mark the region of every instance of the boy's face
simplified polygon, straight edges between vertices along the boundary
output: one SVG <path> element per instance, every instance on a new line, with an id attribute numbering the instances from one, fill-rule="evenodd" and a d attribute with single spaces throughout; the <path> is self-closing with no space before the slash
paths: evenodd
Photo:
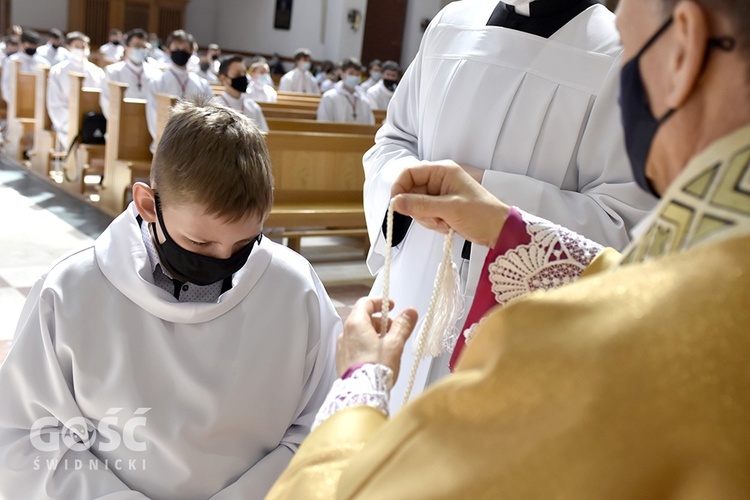
<path id="1" fill-rule="evenodd" d="M 164 223 L 171 238 L 182 248 L 202 255 L 220 259 L 227 259 L 244 247 L 262 231 L 263 221 L 260 216 L 253 214 L 232 223 L 214 214 L 207 214 L 204 206 L 192 203 L 179 204 L 163 203 L 161 207 Z M 134 201 L 139 212 L 146 222 L 154 223 L 157 237 L 162 244 L 166 240 L 161 230 L 157 217 L 154 192 L 146 184 L 136 183 L 133 190 Z"/>
<path id="2" fill-rule="evenodd" d="M 258 216 L 249 216 L 234 222 L 228 222 L 224 219 L 215 215 L 205 213 L 205 206 L 194 204 L 186 204 L 174 206 L 162 206 L 162 212 L 166 228 L 173 240 L 184 249 L 203 255 L 221 259 L 227 259 L 244 247 L 262 231 L 262 223 Z M 165 238 L 157 222 L 156 231 L 160 242 L 164 242 Z"/>
<path id="3" fill-rule="evenodd" d="M 398 80 L 398 72 L 394 70 L 385 70 L 382 74 L 383 78 L 386 80 Z"/>
<path id="4" fill-rule="evenodd" d="M 169 52 L 178 51 L 183 51 L 187 52 L 192 55 L 193 51 L 193 47 L 192 44 L 185 40 L 173 40 L 170 44 L 168 48 Z"/>
<path id="5" fill-rule="evenodd" d="M 68 46 L 69 49 L 75 49 L 84 50 L 88 48 L 88 44 L 86 44 L 83 40 L 77 39 L 73 40 L 72 40 Z"/>

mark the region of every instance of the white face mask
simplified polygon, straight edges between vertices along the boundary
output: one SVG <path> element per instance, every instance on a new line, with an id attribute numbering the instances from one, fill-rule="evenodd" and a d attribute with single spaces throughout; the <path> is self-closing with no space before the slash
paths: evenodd
<path id="1" fill-rule="evenodd" d="M 356 75 L 346 75 L 345 81 L 345 85 L 350 89 L 355 89 L 357 85 L 359 85 L 361 81 L 361 77 Z"/>
<path id="2" fill-rule="evenodd" d="M 301 62 L 299 66 L 302 71 L 306 71 L 310 70 L 311 66 L 311 63 L 309 62 Z"/>
<path id="3" fill-rule="evenodd" d="M 89 49 L 71 48 L 69 51 L 72 59 L 77 62 L 83 62 L 89 57 L 90 53 Z"/>
<path id="4" fill-rule="evenodd" d="M 370 78 L 374 81 L 379 81 L 381 78 L 381 72 L 376 71 L 372 71 L 370 74 Z"/>
<path id="5" fill-rule="evenodd" d="M 147 56 L 147 52 L 145 48 L 134 48 L 131 52 L 129 57 L 132 62 L 138 65 L 142 64 L 146 60 Z"/>

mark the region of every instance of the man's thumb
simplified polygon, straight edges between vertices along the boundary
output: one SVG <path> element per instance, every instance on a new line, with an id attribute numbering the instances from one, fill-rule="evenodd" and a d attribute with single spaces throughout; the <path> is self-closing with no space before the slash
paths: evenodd
<path id="1" fill-rule="evenodd" d="M 401 194 L 396 197 L 394 206 L 394 210 L 404 215 L 410 216 L 414 218 L 441 218 L 442 212 L 442 205 L 438 199 L 434 196 L 419 194 Z"/>
<path id="2" fill-rule="evenodd" d="M 408 308 L 400 313 L 393 321 L 392 325 L 389 331 L 389 335 L 393 335 L 397 337 L 404 343 L 410 336 L 416 324 L 418 317 L 417 311 L 413 308 Z"/>

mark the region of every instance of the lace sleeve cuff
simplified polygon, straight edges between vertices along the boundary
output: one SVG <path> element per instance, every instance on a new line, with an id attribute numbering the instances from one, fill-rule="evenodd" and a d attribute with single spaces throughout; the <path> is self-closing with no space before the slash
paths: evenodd
<path id="1" fill-rule="evenodd" d="M 535 291 L 556 288 L 576 280 L 601 250 L 602 246 L 570 230 L 512 207 L 495 246 L 487 255 L 469 315 L 451 359 L 452 369 L 463 346 L 471 337 L 481 319 L 487 311 L 498 304 L 502 305 Z"/>
<path id="2" fill-rule="evenodd" d="M 365 364 L 355 370 L 345 379 L 341 378 L 335 381 L 316 417 L 312 430 L 316 428 L 323 422 L 337 412 L 350 407 L 359 406 L 370 406 L 381 411 L 384 415 L 388 416 L 389 394 L 393 381 L 393 371 L 383 364 Z"/>

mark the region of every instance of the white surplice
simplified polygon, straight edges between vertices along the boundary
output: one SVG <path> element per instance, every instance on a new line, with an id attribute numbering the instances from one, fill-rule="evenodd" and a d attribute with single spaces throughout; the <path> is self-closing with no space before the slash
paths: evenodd
<path id="1" fill-rule="evenodd" d="M 483 185 L 500 200 L 571 229 L 595 241 L 621 249 L 629 242 L 628 230 L 654 206 L 655 200 L 636 187 L 625 152 L 617 98 L 621 49 L 612 13 L 600 4 L 588 8 L 547 39 L 527 33 L 486 24 L 496 5 L 496 0 L 467 0 L 449 5 L 436 16 L 425 33 L 418 54 L 400 82 L 389 105 L 387 121 L 376 136 L 376 144 L 364 157 L 365 174 L 364 202 L 371 247 L 367 262 L 373 274 L 383 267 L 384 239 L 381 228 L 389 201 L 392 183 L 403 169 L 422 160 L 436 161 L 446 159 L 484 169 Z M 442 251 L 443 236 L 413 223 L 404 241 L 394 251 L 390 290 L 397 311 L 413 305 L 423 316 L 427 309 Z M 413 394 L 447 373 L 447 355 L 435 361 L 422 361 Z M 410 341 L 402 359 L 401 377 L 392 391 L 391 410 L 399 408 L 414 358 Z M 473 245 L 467 290 L 474 290 L 487 249 Z M 462 238 L 455 239 L 454 261 L 461 266 Z M 378 276 L 371 295 L 380 296 L 383 276 Z M 470 307 L 472 297 L 466 297 L 465 311 Z"/>
<path id="2" fill-rule="evenodd" d="M 265 237 L 254 247 L 246 265 L 232 277 L 233 286 L 214 303 L 180 302 L 153 282 L 153 273 L 133 204 L 92 245 L 60 259 L 33 287 L 22 313 L 11 350 L 0 372 L 0 498 L 148 498 L 153 499 L 262 498 L 286 465 L 306 435 L 334 379 L 335 340 L 342 323 L 316 274 L 306 259 Z M 36 423 L 37 437 L 29 435 Z M 76 449 L 75 434 L 83 445 Z"/>
<path id="3" fill-rule="evenodd" d="M 27 54 L 22 50 L 8 57 L 3 68 L 1 85 L 2 97 L 8 103 L 11 97 L 11 84 L 12 78 L 15 72 L 15 66 L 14 61 L 19 60 L 21 61 L 20 71 L 23 73 L 35 73 L 38 66 L 45 66 L 49 67 L 48 61 L 41 55 L 37 53 L 31 56 Z"/>
<path id="4" fill-rule="evenodd" d="M 370 105 L 373 110 L 386 110 L 395 92 L 385 87 L 383 80 L 381 80 L 366 90 L 366 96 Z"/>
<path id="5" fill-rule="evenodd" d="M 70 58 L 57 64 L 50 69 L 48 81 L 47 96 L 47 110 L 57 136 L 58 144 L 66 149 L 69 145 L 68 141 L 75 138 L 68 137 L 70 72 L 85 74 L 82 86 L 88 88 L 97 88 L 101 89 L 104 78 L 104 71 L 96 65 L 87 60 L 82 63 Z"/>
<path id="6" fill-rule="evenodd" d="M 345 88 L 343 80 L 334 85 L 334 87 L 323 94 L 317 110 L 317 120 L 322 121 L 348 123 L 375 124 L 373 113 L 367 100 L 364 94 L 357 90 L 351 91 Z"/>
<path id="7" fill-rule="evenodd" d="M 240 98 L 234 98 L 225 91 L 220 95 L 214 98 L 214 102 L 231 108 L 239 112 L 252 119 L 260 130 L 267 132 L 269 129 L 262 110 L 258 104 L 246 93 L 242 93 Z"/>
<path id="8" fill-rule="evenodd" d="M 310 71 L 304 71 L 299 68 L 295 68 L 283 75 L 280 81 L 278 89 L 280 91 L 293 92 L 298 92 L 312 94 L 320 94 L 320 89 L 315 79 Z"/>
<path id="9" fill-rule="evenodd" d="M 246 93 L 256 102 L 277 102 L 277 91 L 270 85 L 269 85 L 250 77 L 249 80 L 249 85 Z"/>
<path id="10" fill-rule="evenodd" d="M 128 88 L 125 90 L 124 97 L 138 99 L 147 99 L 148 95 L 148 89 L 152 82 L 161 77 L 161 70 L 154 64 L 147 62 L 137 65 L 127 58 L 125 60 L 106 66 L 104 70 L 105 76 L 100 97 L 100 106 L 105 117 L 109 117 L 109 101 L 110 95 L 109 82 L 113 81 L 127 84 Z"/>
<path id="11" fill-rule="evenodd" d="M 195 73 L 172 64 L 166 68 L 158 78 L 152 82 L 148 90 L 147 97 L 146 111 L 147 125 L 152 138 L 156 137 L 157 115 L 157 109 L 156 94 L 166 94 L 180 97 L 197 96 L 202 96 L 209 100 L 213 99 L 214 95 L 208 82 L 200 77 Z M 152 143 L 151 152 L 155 152 L 155 144 Z"/>

